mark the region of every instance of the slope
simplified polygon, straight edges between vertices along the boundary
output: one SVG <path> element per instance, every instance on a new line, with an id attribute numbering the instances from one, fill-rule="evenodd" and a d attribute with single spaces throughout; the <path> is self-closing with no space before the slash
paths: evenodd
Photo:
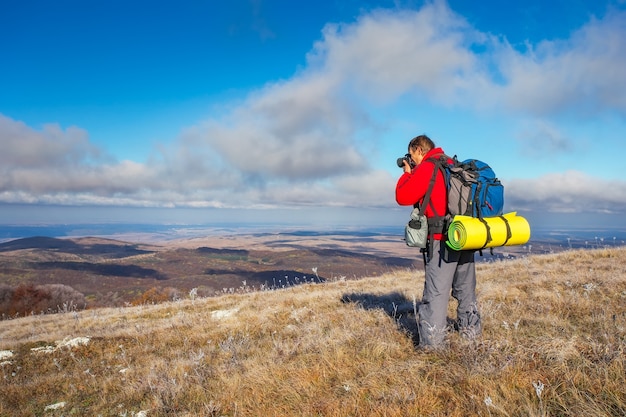
<path id="1" fill-rule="evenodd" d="M 619 416 L 626 414 L 625 371 L 626 329 L 626 248 L 572 251 L 478 265 L 480 303 L 485 329 L 481 341 L 468 342 L 451 332 L 446 350 L 424 351 L 414 347 L 414 302 L 419 302 L 423 271 L 412 269 L 359 280 L 334 280 L 321 284 L 307 284 L 280 290 L 236 294 L 127 308 L 108 308 L 45 316 L 41 315 L 0 322 L 0 367 L 4 381 L 0 385 L 0 415 L 23 416 L 39 415 L 250 416 L 395 416 L 438 415 Z"/>

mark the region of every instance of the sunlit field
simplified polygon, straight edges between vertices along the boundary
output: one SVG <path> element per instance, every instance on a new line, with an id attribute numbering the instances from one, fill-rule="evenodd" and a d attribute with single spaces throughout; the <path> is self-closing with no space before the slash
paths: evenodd
<path id="1" fill-rule="evenodd" d="M 429 352 L 416 347 L 414 311 L 422 292 L 423 270 L 397 270 L 381 277 L 300 285 L 279 290 L 249 291 L 242 287 L 237 293 L 198 299 L 193 292 L 175 302 L 119 308 L 105 308 L 26 317 L 0 322 L 0 416 L 64 415 L 143 416 L 581 416 L 626 416 L 626 247 L 580 250 L 478 264 L 478 293 L 484 328 L 482 339 L 467 342 L 451 329 L 446 348 Z M 454 318 L 455 304 L 450 302 L 449 317 Z"/>

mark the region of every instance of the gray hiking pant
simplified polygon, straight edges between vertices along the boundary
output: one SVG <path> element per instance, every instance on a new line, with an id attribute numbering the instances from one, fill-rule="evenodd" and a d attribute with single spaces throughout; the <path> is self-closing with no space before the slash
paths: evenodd
<path id="1" fill-rule="evenodd" d="M 476 299 L 476 278 L 474 258 L 474 251 L 455 251 L 451 249 L 442 241 L 434 241 L 431 258 L 425 266 L 425 282 L 423 296 L 418 309 L 419 319 L 418 318 L 419 345 L 426 347 L 439 347 L 443 344 L 447 331 L 447 312 L 450 293 L 458 301 L 457 314 L 457 325 L 460 333 L 464 336 L 471 338 L 478 336 L 481 332 L 481 322 Z"/>

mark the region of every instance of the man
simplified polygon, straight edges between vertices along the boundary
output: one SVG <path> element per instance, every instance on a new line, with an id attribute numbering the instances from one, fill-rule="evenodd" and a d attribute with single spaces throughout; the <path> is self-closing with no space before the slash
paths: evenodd
<path id="1" fill-rule="evenodd" d="M 474 251 L 454 251 L 446 245 L 445 231 L 433 223 L 434 218 L 447 215 L 447 192 L 443 175 L 439 170 L 436 175 L 429 204 L 420 211 L 429 219 L 429 242 L 427 246 L 429 253 L 425 260 L 425 282 L 422 300 L 418 308 L 418 327 L 420 346 L 438 348 L 444 346 L 447 330 L 447 311 L 450 294 L 458 301 L 456 324 L 461 335 L 472 339 L 481 333 L 481 321 L 476 302 L 476 279 L 474 257 Z M 428 190 L 435 165 L 430 159 L 446 154 L 426 135 L 421 135 L 412 139 L 408 146 L 408 152 L 415 165 L 413 168 L 408 161 L 404 160 L 404 172 L 397 182 L 396 189 L 396 202 L 401 205 L 421 205 Z"/>

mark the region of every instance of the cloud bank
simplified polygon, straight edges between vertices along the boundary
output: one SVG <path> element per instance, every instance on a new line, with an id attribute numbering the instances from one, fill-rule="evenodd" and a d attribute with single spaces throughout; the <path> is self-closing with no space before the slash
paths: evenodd
<path id="1" fill-rule="evenodd" d="M 144 163 L 118 159 L 89 142 L 89 133 L 77 127 L 62 128 L 54 123 L 38 129 L 0 114 L 0 203 L 15 203 L 157 207 L 310 207 L 315 206 L 384 208 L 395 206 L 393 194 L 397 172 L 377 168 L 375 150 L 380 144 L 370 140 L 381 129 L 377 114 L 401 102 L 506 114 L 542 120 L 569 114 L 585 119 L 608 113 L 626 117 L 626 85 L 622 71 L 626 66 L 626 13 L 611 10 L 601 19 L 593 18 L 566 40 L 548 40 L 520 49 L 509 44 L 505 38 L 480 32 L 438 0 L 418 10 L 377 10 L 361 16 L 353 23 L 327 25 L 307 56 L 307 65 L 291 78 L 266 84 L 219 117 L 210 117 L 184 129 L 176 140 L 150 151 L 153 157 Z M 589 211 L 623 213 L 626 209 L 626 182 L 603 180 L 578 171 L 566 171 L 531 179 L 511 179 L 505 186 L 510 208 L 566 212 Z M 548 132 L 523 152 L 530 152 L 541 147 L 557 151 L 569 146 L 558 133 Z"/>

